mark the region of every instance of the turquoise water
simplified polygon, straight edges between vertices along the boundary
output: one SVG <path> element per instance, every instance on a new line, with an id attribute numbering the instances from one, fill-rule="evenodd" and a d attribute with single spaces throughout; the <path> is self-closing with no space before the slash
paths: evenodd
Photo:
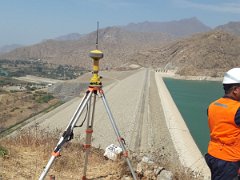
<path id="1" fill-rule="evenodd" d="M 200 150 L 203 154 L 207 152 L 207 148 L 209 139 L 209 132 L 207 120 L 207 110 L 209 103 L 215 100 L 224 95 L 224 93 L 221 82 L 204 81 L 186 80 L 179 80 L 167 78 L 164 78 L 164 81 L 169 91 L 177 106 L 189 129 L 194 139 Z"/>

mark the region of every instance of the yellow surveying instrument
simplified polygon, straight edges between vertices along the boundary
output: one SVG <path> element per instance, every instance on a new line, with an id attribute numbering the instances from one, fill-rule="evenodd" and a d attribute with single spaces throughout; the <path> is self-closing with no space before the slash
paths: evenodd
<path id="1" fill-rule="evenodd" d="M 99 68 L 99 60 L 103 58 L 103 53 L 99 50 L 98 49 L 98 34 L 99 24 L 97 21 L 97 31 L 96 46 L 96 50 L 94 50 L 90 51 L 89 56 L 90 57 L 93 59 L 93 75 L 90 81 L 90 85 L 99 86 L 101 86 L 102 85 L 100 79 L 99 74 L 98 76 Z"/>
<path id="2" fill-rule="evenodd" d="M 96 100 L 97 94 L 101 97 L 112 126 L 117 137 L 117 139 L 123 151 L 123 154 L 128 165 L 134 180 L 137 180 L 136 176 L 128 156 L 128 152 L 125 146 L 125 140 L 121 137 L 110 109 L 102 89 L 102 85 L 99 74 L 98 75 L 99 69 L 99 59 L 103 58 L 103 54 L 98 48 L 98 34 L 99 24 L 97 21 L 97 31 L 96 50 L 90 51 L 89 55 L 93 60 L 93 74 L 90 80 L 89 86 L 82 100 L 78 106 L 69 123 L 61 137 L 52 153 L 52 155 L 46 166 L 40 176 L 38 180 L 43 180 L 47 174 L 50 168 L 54 161 L 60 154 L 63 145 L 67 142 L 73 139 L 73 130 L 77 123 L 81 115 L 87 106 L 87 114 L 86 118 L 87 122 L 85 143 L 83 146 L 85 150 L 85 155 L 83 173 L 82 180 L 86 180 L 87 167 L 88 161 L 88 156 L 90 152 L 92 137 L 93 130 L 94 116 Z"/>
<path id="3" fill-rule="evenodd" d="M 89 55 L 93 60 L 93 75 L 90 81 L 90 85 L 99 86 L 101 86 L 101 83 L 100 78 L 98 74 L 99 70 L 99 61 L 102 57 L 103 59 L 103 53 L 99 50 L 92 50 L 94 51 L 90 51 Z"/>

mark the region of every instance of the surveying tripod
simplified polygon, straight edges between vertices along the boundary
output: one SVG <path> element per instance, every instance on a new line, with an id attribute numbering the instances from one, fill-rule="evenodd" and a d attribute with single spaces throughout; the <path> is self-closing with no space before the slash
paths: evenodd
<path id="1" fill-rule="evenodd" d="M 98 75 L 99 67 L 99 60 L 103 57 L 103 53 L 98 50 L 92 50 L 89 55 L 93 60 L 93 75 L 90 81 L 90 83 L 87 91 L 70 121 L 62 136 L 56 146 L 49 161 L 41 174 L 39 180 L 43 180 L 47 174 L 56 157 L 60 156 L 60 153 L 64 144 L 69 141 L 73 138 L 73 130 L 80 117 L 86 106 L 88 107 L 86 119 L 87 120 L 86 135 L 85 144 L 83 145 L 85 150 L 85 159 L 83 173 L 82 180 L 87 180 L 86 176 L 88 160 L 88 156 L 90 152 L 92 136 L 93 130 L 94 116 L 96 100 L 96 96 L 99 94 L 102 100 L 105 107 L 112 126 L 117 137 L 117 139 L 123 151 L 123 154 L 126 160 L 132 175 L 135 180 L 137 179 L 134 171 L 130 161 L 128 157 L 128 153 L 124 144 L 124 139 L 120 135 L 119 131 L 116 125 L 115 121 L 111 112 L 103 91 L 102 88 L 102 84 L 100 80 L 100 76 Z"/>

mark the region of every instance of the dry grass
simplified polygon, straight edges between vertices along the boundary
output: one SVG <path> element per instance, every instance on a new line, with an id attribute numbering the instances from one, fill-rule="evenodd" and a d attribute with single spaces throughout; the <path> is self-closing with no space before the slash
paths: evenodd
<path id="1" fill-rule="evenodd" d="M 33 127 L 20 131 L 17 136 L 1 139 L 0 144 L 0 180 L 11 179 L 25 180 L 26 179 L 38 179 L 44 167 L 47 163 L 51 155 L 52 150 L 56 145 L 59 139 L 61 133 L 58 131 L 50 133 L 46 130 L 41 130 L 36 127 Z M 50 175 L 54 175 L 58 179 L 70 180 L 71 179 L 77 180 L 82 178 L 84 163 L 84 150 L 80 144 L 80 143 L 69 142 L 64 145 L 61 156 L 56 159 L 47 176 L 46 179 L 50 179 Z M 87 176 L 88 179 L 94 179 L 115 180 L 120 179 L 125 176 L 131 177 L 131 174 L 127 165 L 123 159 L 116 162 L 106 160 L 103 156 L 103 150 L 91 148 L 88 165 Z M 165 158 L 159 157 L 153 157 L 158 163 L 158 165 L 170 170 L 174 173 L 174 180 L 185 180 L 202 179 L 202 177 L 194 178 L 194 174 L 190 173 L 181 167 L 176 166 Z M 135 168 L 137 163 L 141 161 L 139 157 L 131 160 Z M 140 179 L 144 180 L 157 179 L 152 177 L 143 177 Z M 146 170 L 154 168 L 150 165 Z"/>
<path id="2" fill-rule="evenodd" d="M 0 179 L 19 179 L 17 180 L 26 179 L 38 179 L 44 167 L 47 163 L 51 155 L 50 155 L 58 140 L 58 136 L 60 135 L 55 136 L 44 131 L 33 132 L 33 131 L 29 129 L 22 132 L 17 136 L 8 138 L 1 140 L 0 146 L 4 147 L 8 151 L 7 155 L 0 156 Z M 57 158 L 50 170 L 47 176 L 54 175 L 58 179 L 80 179 L 82 178 L 84 155 L 84 151 L 81 145 L 77 143 L 73 143 L 69 142 L 63 149 L 61 156 Z M 123 176 L 129 173 L 124 161 L 113 162 L 105 159 L 101 150 L 92 148 L 89 157 L 89 162 L 88 166 L 87 177 L 91 179 L 119 179 Z M 57 134 L 56 132 L 53 134 Z"/>
<path id="3" fill-rule="evenodd" d="M 12 93 L 8 92 L 3 92 L 5 93 L 0 93 L 0 132 L 25 120 L 28 118 L 33 116 L 54 105 L 55 105 L 60 102 L 57 98 L 51 99 L 50 98 L 48 102 L 41 102 L 41 101 L 45 94 L 38 93 L 32 92 L 16 92 Z"/>

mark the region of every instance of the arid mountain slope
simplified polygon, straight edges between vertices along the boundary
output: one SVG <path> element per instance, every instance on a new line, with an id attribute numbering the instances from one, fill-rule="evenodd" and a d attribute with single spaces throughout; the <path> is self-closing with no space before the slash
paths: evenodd
<path id="1" fill-rule="evenodd" d="M 149 49 L 154 47 L 158 47 L 163 44 L 170 41 L 171 39 L 170 37 L 161 33 L 155 33 L 131 32 L 115 27 L 109 27 L 99 31 L 99 49 L 103 51 L 105 56 L 103 61 L 101 59 L 101 68 L 114 68 L 126 65 L 128 63 L 128 59 L 129 55 L 133 54 L 140 51 L 144 49 Z M 52 63 L 59 64 L 67 64 L 76 65 L 88 68 L 90 68 L 92 63 L 88 62 L 92 60 L 88 56 L 88 52 L 95 49 L 96 35 L 96 31 L 83 37 L 79 40 L 75 41 L 61 41 L 49 40 L 42 43 L 27 47 L 17 49 L 9 53 L 0 56 L 0 59 L 8 59 L 12 60 L 21 59 L 41 59 Z"/>
<path id="2" fill-rule="evenodd" d="M 132 23 L 125 26 L 123 28 L 129 31 L 140 32 L 160 32 L 168 34 L 174 37 L 186 37 L 193 34 L 201 32 L 206 32 L 211 30 L 211 28 L 207 26 L 197 19 L 198 18 L 193 17 L 193 18 L 178 20 L 179 21 L 159 22 L 150 22 L 148 21 L 140 23 Z"/>
<path id="3" fill-rule="evenodd" d="M 188 75 L 221 76 L 223 72 L 233 67 L 240 66 L 240 38 L 231 34 L 221 31 L 211 31 L 211 32 L 199 34 L 193 36 L 170 44 L 157 49 L 153 49 L 135 54 L 131 59 L 133 63 L 137 63 L 141 65 L 147 65 L 156 68 L 162 68 L 174 70 L 181 75 Z"/>
<path id="4" fill-rule="evenodd" d="M 85 35 L 77 33 L 71 33 L 69 34 L 63 35 L 55 38 L 54 40 L 62 41 L 73 40 L 71 41 L 78 40 Z"/>
<path id="5" fill-rule="evenodd" d="M 130 65 L 135 64 L 146 67 L 170 69 L 181 75 L 194 75 L 217 76 L 221 76 L 224 71 L 236 66 L 240 66 L 240 37 L 228 32 L 218 30 L 196 34 L 187 38 L 173 41 L 173 39 L 165 34 L 160 33 L 140 32 L 130 32 L 117 27 L 110 27 L 99 30 L 99 49 L 103 51 L 104 57 L 100 64 L 101 69 L 107 69 L 137 67 Z M 87 69 L 91 69 L 92 61 L 88 56 L 88 52 L 95 49 L 96 35 L 96 31 L 80 38 L 80 40 L 70 41 L 63 41 L 49 40 L 32 46 L 20 48 L 0 56 L 0 59 L 11 59 L 9 60 L 22 59 L 24 60 L 29 59 L 41 59 L 48 62 L 58 64 L 69 64 L 83 67 Z"/>
<path id="6" fill-rule="evenodd" d="M 240 36 L 240 23 L 239 21 L 237 22 L 230 22 L 226 24 L 222 25 L 219 26 L 214 29 L 219 30 L 220 30 L 228 32 L 233 34 L 236 35 Z"/>
<path id="7" fill-rule="evenodd" d="M 11 44 L 13 45 L 8 45 L 0 47 L 0 54 L 6 53 L 11 51 L 17 48 L 19 48 L 23 46 L 24 45 L 16 44 Z"/>

